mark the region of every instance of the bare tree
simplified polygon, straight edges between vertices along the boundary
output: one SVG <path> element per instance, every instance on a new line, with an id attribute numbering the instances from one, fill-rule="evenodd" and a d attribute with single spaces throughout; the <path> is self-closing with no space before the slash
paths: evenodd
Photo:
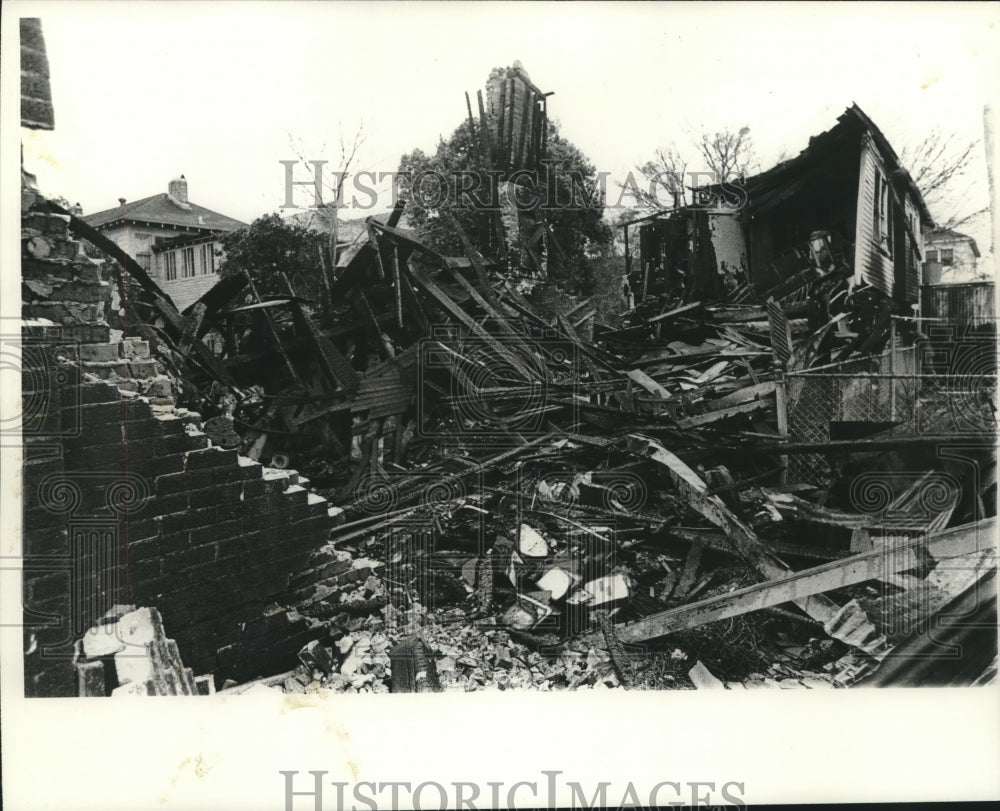
<path id="1" fill-rule="evenodd" d="M 729 128 L 713 133 L 691 134 L 691 144 L 685 149 L 675 144 L 655 150 L 655 159 L 635 167 L 648 182 L 648 189 L 643 189 L 633 182 L 628 188 L 641 205 L 655 209 L 666 209 L 687 204 L 687 190 L 692 182 L 708 179 L 713 183 L 729 182 L 746 176 L 754 169 L 759 169 L 759 163 L 750 134 L 749 127 L 744 126 L 735 131 Z M 699 165 L 699 172 L 688 173 L 689 166 Z M 620 188 L 626 188 L 625 184 L 619 183 Z"/>
<path id="2" fill-rule="evenodd" d="M 652 208 L 663 208 L 684 205 L 686 200 L 685 182 L 687 169 L 687 162 L 676 147 L 672 145 L 666 149 L 658 148 L 655 153 L 655 159 L 635 168 L 650 182 L 647 189 L 636 186 L 639 190 L 639 202 L 643 205 Z"/>
<path id="3" fill-rule="evenodd" d="M 342 126 L 339 135 L 339 150 L 340 156 L 339 167 L 337 171 L 323 173 L 323 190 L 332 197 L 333 203 L 327 204 L 325 208 L 329 211 L 330 223 L 328 241 L 331 261 L 336 262 L 337 241 L 339 229 L 339 209 L 343 201 L 344 183 L 360 149 L 366 141 L 364 122 L 362 120 L 350 139 L 345 139 Z M 303 162 L 305 152 L 300 141 L 296 144 L 296 139 L 289 133 L 289 139 L 296 156 Z M 321 149 L 320 154 L 325 153 L 325 145 Z"/>
<path id="4" fill-rule="evenodd" d="M 901 152 L 901 162 L 908 168 L 912 178 L 938 222 L 939 227 L 955 228 L 964 224 L 988 211 L 988 206 L 970 205 L 968 190 L 973 161 L 980 144 L 979 140 L 967 141 L 956 133 L 945 135 L 938 126 L 916 144 L 906 146 Z"/>
<path id="5" fill-rule="evenodd" d="M 744 126 L 735 132 L 728 128 L 713 134 L 702 133 L 697 142 L 699 153 L 705 164 L 706 168 L 715 173 L 715 182 L 727 182 L 747 176 L 752 168 L 759 165 L 755 152 L 748 126 Z"/>
<path id="6" fill-rule="evenodd" d="M 339 138 L 340 166 L 337 172 L 323 172 L 323 191 L 332 195 L 333 203 L 324 205 L 329 217 L 328 248 L 331 273 L 337 265 L 337 245 L 339 230 L 339 209 L 342 202 L 345 181 L 359 151 L 366 139 L 364 123 L 361 120 L 350 141 L 345 139 L 342 126 L 340 127 Z M 329 314 L 332 303 L 330 298 L 331 282 L 326 271 L 320 273 L 322 281 L 322 309 Z M 293 150 L 300 161 L 305 161 L 304 155 L 306 151 L 302 146 L 301 140 L 296 143 L 296 139 L 289 132 L 289 139 Z M 320 154 L 325 153 L 325 145 L 320 149 Z"/>

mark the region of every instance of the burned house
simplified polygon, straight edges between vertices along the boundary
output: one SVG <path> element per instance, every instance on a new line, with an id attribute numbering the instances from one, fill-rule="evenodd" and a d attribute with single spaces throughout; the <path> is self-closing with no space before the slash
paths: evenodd
<path id="1" fill-rule="evenodd" d="M 897 379 L 892 324 L 871 337 L 883 310 L 905 312 L 920 245 L 907 213 L 924 218 L 923 204 L 874 126 L 855 108 L 798 158 L 747 182 L 745 206 L 708 201 L 645 225 L 644 300 L 617 325 L 584 340 L 578 330 L 592 315 L 586 300 L 546 313 L 517 284 L 518 257 L 536 255 L 536 232 L 487 217 L 479 234 L 452 221 L 461 255 L 442 255 L 399 226 L 403 202 L 383 221 L 370 217 L 356 245 L 316 264 L 325 300 L 311 301 L 282 273 L 280 294 L 261 295 L 249 274 L 222 279 L 183 311 L 145 267 L 92 224 L 25 187 L 22 196 L 25 458 L 23 471 L 25 694 L 38 696 L 190 694 L 262 685 L 289 693 L 581 688 L 733 689 L 849 687 L 873 676 L 888 684 L 982 683 L 996 676 L 996 600 L 972 601 L 996 581 L 996 434 L 978 389 L 968 398 L 963 446 L 944 462 L 934 454 L 942 438 L 964 436 L 941 420 L 921 424 L 913 405 L 953 404 L 967 379 L 943 375 L 933 398 L 897 397 L 883 383 Z M 495 72 L 477 124 L 467 107 L 486 164 L 512 171 L 545 155 L 545 100 L 514 70 Z M 934 647 L 922 630 L 960 606 L 966 623 L 947 630 L 949 642 L 986 629 L 992 636 L 931 673 L 880 669 L 890 655 Z M 844 304 L 846 286 L 873 292 L 858 306 Z M 84 239 L 119 262 L 94 260 L 78 248 Z"/>
<path id="2" fill-rule="evenodd" d="M 738 181 L 694 189 L 695 204 L 650 217 L 632 226 L 638 233 L 638 263 L 629 268 L 630 287 L 641 297 L 659 291 L 690 301 L 707 298 L 735 303 L 790 297 L 797 280 L 817 281 L 824 271 L 809 276 L 818 256 L 833 254 L 843 260 L 839 272 L 852 290 L 866 286 L 891 301 L 893 313 L 909 314 L 919 298 L 919 270 L 923 254 L 921 231 L 934 225 L 921 193 L 880 130 L 856 104 L 842 114 L 833 128 L 812 138 L 803 152 L 766 172 Z"/>

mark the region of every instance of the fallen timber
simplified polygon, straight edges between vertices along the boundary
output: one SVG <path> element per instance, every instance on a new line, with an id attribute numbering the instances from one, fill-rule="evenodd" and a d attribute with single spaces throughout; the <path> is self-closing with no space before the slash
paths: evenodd
<path id="1" fill-rule="evenodd" d="M 789 602 L 794 602 L 840 588 L 876 579 L 918 567 L 925 553 L 940 561 L 995 547 L 998 527 L 996 517 L 938 532 L 925 537 L 910 539 L 886 548 L 881 548 L 790 574 L 782 578 L 751 586 L 618 626 L 617 633 L 624 642 L 640 642 L 658 638 L 683 630 Z"/>
<path id="2" fill-rule="evenodd" d="M 734 287 L 694 278 L 698 289 L 657 289 L 651 267 L 642 268 L 642 295 L 628 307 L 590 290 L 573 297 L 546 277 L 545 251 L 561 250 L 543 220 L 534 236 L 510 233 L 499 212 L 485 212 L 479 228 L 466 230 L 450 213 L 440 219 L 462 255 L 447 256 L 402 224 L 402 203 L 386 218 L 367 218 L 359 242 L 321 260 L 321 291 L 311 299 L 281 272 L 270 295 L 240 275 L 227 277 L 181 314 L 135 261 L 117 251 L 135 322 L 161 336 L 161 346 L 209 419 L 231 423 L 239 453 L 272 468 L 294 468 L 332 505 L 333 525 L 316 566 L 334 570 L 362 559 L 365 565 L 296 598 L 296 608 L 340 648 L 340 655 L 313 647 L 305 658 L 339 686 L 361 689 L 386 677 L 385 661 L 360 663 L 351 651 L 370 643 L 438 665 L 433 688 L 523 678 L 548 686 L 722 686 L 779 665 L 815 679 L 842 665 L 818 655 L 835 650 L 876 660 L 891 646 L 890 601 L 937 589 L 938 598 L 955 596 L 930 578 L 961 557 L 989 549 L 996 525 L 995 425 L 980 421 L 976 432 L 921 427 L 894 385 L 931 376 L 916 361 L 902 374 L 898 367 L 915 339 L 893 332 L 888 296 L 868 287 L 851 291 L 853 250 L 823 259 L 807 244 L 763 285 L 737 274 Z M 508 172 L 542 159 L 545 147 L 544 96 L 521 87 L 516 98 L 536 122 L 518 132 L 515 120 L 491 122 L 480 96 L 478 121 L 469 98 L 469 134 L 481 159 Z M 851 485 L 885 456 L 885 509 L 867 513 L 851 495 Z M 631 668 L 623 644 L 641 644 L 656 675 L 647 680 Z M 932 452 L 945 447 L 974 447 L 975 472 Z M 417 676 L 426 670 L 391 674 L 392 690 L 421 692 Z M 926 498 L 938 474 L 958 483 L 944 498 Z M 982 387 L 972 417 L 990 417 L 990 392 Z M 976 567 L 996 567 L 995 555 L 984 554 Z M 909 406 L 932 399 L 918 391 Z"/>

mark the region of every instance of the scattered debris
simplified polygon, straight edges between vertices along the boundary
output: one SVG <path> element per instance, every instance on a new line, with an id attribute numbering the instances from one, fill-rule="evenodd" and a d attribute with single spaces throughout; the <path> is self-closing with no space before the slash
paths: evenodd
<path id="1" fill-rule="evenodd" d="M 115 606 L 77 642 L 74 660 L 78 682 L 78 695 L 86 697 L 111 696 L 184 695 L 209 695 L 215 693 L 211 677 L 195 677 L 190 669 L 183 666 L 176 642 L 167 638 L 159 612 L 154 608 L 136 608 L 132 606 Z"/>
<path id="2" fill-rule="evenodd" d="M 855 106 L 796 158 L 746 182 L 753 217 L 743 220 L 718 202 L 725 189 L 703 189 L 709 200 L 640 222 L 640 268 L 626 256 L 626 273 L 637 300 L 616 325 L 595 323 L 587 300 L 552 311 L 532 295 L 545 287 L 544 216 L 535 211 L 512 228 L 494 211 L 475 242 L 451 220 L 465 254 L 445 257 L 399 226 L 403 202 L 383 221 L 367 219 L 367 239 L 322 263 L 326 305 L 301 298 L 286 276 L 280 297 L 261 297 L 250 279 L 226 278 L 180 314 L 140 267 L 74 216 L 69 227 L 120 259 L 119 283 L 131 279 L 130 314 L 201 413 L 211 440 L 281 472 L 292 467 L 343 519 L 330 535 L 331 584 L 306 596 L 296 609 L 330 637 L 302 648 L 297 669 L 256 682 L 288 692 L 425 692 L 442 690 L 610 688 L 738 689 L 847 686 L 870 675 L 920 624 L 892 628 L 893 605 L 926 621 L 969 588 L 967 580 L 943 577 L 947 562 L 962 557 L 977 575 L 995 569 L 995 368 L 962 376 L 943 373 L 917 351 L 923 340 L 912 313 L 924 202 L 876 127 Z M 151 609 L 141 609 L 85 636 L 79 649 L 81 690 L 102 690 L 112 660 L 123 692 L 197 692 Z M 487 102 L 467 106 L 474 146 L 502 173 L 536 164 L 546 155 L 546 97 L 516 67 L 492 76 Z M 867 244 L 854 245 L 861 160 L 894 180 L 888 198 L 896 223 L 896 258 L 876 265 Z M 968 466 L 925 454 L 928 444 L 962 435 L 953 406 L 963 386 L 976 388 L 958 415 L 977 426 Z M 803 192 L 822 200 L 827 185 L 831 198 L 821 212 L 795 206 Z M 147 653 L 119 662 L 125 643 Z M 750 261 L 776 233 L 764 261 Z M 918 603 L 933 584 L 935 600 Z"/>

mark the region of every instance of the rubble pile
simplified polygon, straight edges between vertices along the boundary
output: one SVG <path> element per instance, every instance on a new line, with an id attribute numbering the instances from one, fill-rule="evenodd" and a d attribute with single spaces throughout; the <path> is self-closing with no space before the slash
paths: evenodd
<path id="1" fill-rule="evenodd" d="M 117 605 L 77 642 L 74 658 L 80 697 L 168 695 L 211 695 L 216 691 L 211 676 L 194 676 L 192 670 L 183 666 L 176 641 L 167 638 L 160 613 L 156 609 Z"/>
<path id="2" fill-rule="evenodd" d="M 122 300 L 138 314 L 142 332 L 202 416 L 212 441 L 271 467 L 299 469 L 342 519 L 313 561 L 329 577 L 300 590 L 297 612 L 328 629 L 328 638 L 303 649 L 299 668 L 263 681 L 291 693 L 328 689 L 352 692 L 503 689 L 824 687 L 854 684 L 870 674 L 930 617 L 995 571 L 995 555 L 983 545 L 995 532 L 995 455 L 983 449 L 974 459 L 981 478 L 926 451 L 948 432 L 938 420 L 916 435 L 899 433 L 911 417 L 892 399 L 892 419 L 823 416 L 817 440 L 795 442 L 788 425 L 815 374 L 826 369 L 885 400 L 882 371 L 918 336 L 910 320 L 892 318 L 892 298 L 875 284 L 854 284 L 853 250 L 821 230 L 771 268 L 767 284 L 734 283 L 729 269 L 717 284 L 679 282 L 647 265 L 627 277 L 639 301 L 614 327 L 595 323 L 585 300 L 551 313 L 537 308 L 508 263 L 511 255 L 532 256 L 534 250 L 512 251 L 501 218 L 485 244 L 474 244 L 455 221 L 465 255 L 443 256 L 399 225 L 403 203 L 384 221 L 369 218 L 366 238 L 338 255 L 323 270 L 323 301 L 307 301 L 286 277 L 281 297 L 260 297 L 250 277 L 228 277 L 180 314 L 140 268 L 121 252 L 119 282 L 141 288 Z M 868 493 L 858 493 L 859 474 L 872 465 L 883 473 Z M 530 161 L 544 143 L 544 114 L 531 127 Z M 543 261 L 534 256 L 533 283 L 544 287 Z M 807 453 L 821 465 L 795 465 Z M 988 396 L 977 407 L 992 419 Z"/>
<path id="3" fill-rule="evenodd" d="M 305 415 L 350 413 L 352 418 L 325 423 L 342 451 L 332 458 L 327 443 L 312 451 L 328 465 L 312 482 L 343 511 L 343 523 L 331 532 L 329 561 L 340 573 L 304 596 L 298 610 L 330 626 L 330 656 L 325 669 L 305 665 L 273 686 L 298 692 L 317 688 L 378 693 L 392 688 L 391 648 L 417 633 L 436 667 L 435 689 L 560 689 L 593 686 L 705 688 L 709 674 L 724 687 L 825 686 L 852 683 L 873 669 L 891 650 L 882 604 L 905 592 L 916 575 L 904 555 L 889 563 L 873 538 L 888 537 L 884 517 L 892 514 L 906 534 L 939 532 L 949 556 L 975 553 L 975 537 L 989 531 L 995 519 L 981 519 L 971 532 L 946 534 L 960 500 L 955 485 L 930 509 L 913 495 L 939 474 L 929 469 L 923 480 L 905 482 L 877 512 L 861 513 L 839 498 L 835 478 L 787 482 L 776 395 L 784 374 L 766 334 L 751 329 L 765 312 L 754 305 L 681 305 L 675 317 L 628 315 L 636 325 L 602 333 L 599 343 L 582 343 L 564 316 L 546 320 L 474 251 L 467 257 L 440 257 L 406 233 L 371 221 L 379 253 L 368 243 L 343 265 L 338 287 L 356 286 L 345 299 L 378 301 L 380 251 L 393 256 L 393 284 L 357 331 L 371 335 L 368 369 L 351 367 L 363 354 L 341 355 L 357 376 L 356 388 L 330 384 L 324 400 L 270 411 L 286 433 Z M 273 339 L 285 343 L 286 387 L 306 356 L 294 354 L 296 337 L 277 328 Z M 258 370 L 251 401 L 295 394 Z M 804 332 L 791 346 L 804 363 L 823 360 L 815 334 Z M 271 440 L 260 423 L 241 442 Z M 880 579 L 845 576 L 863 564 Z M 816 584 L 797 594 L 802 575 L 813 575 Z M 310 459 L 284 446 L 291 464 Z M 332 341 L 340 326 L 316 332 Z M 306 327 L 305 345 L 319 346 Z"/>

